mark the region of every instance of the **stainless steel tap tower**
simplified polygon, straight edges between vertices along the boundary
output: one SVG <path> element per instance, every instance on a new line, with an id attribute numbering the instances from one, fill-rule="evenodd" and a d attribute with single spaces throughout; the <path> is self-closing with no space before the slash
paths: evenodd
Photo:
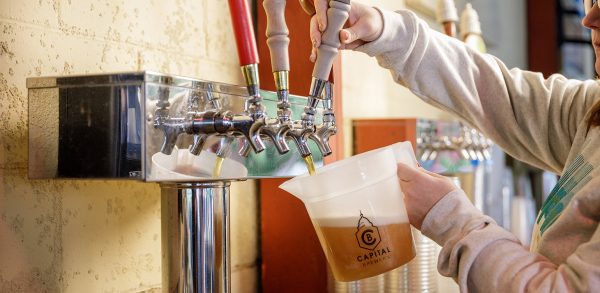
<path id="1" fill-rule="evenodd" d="M 286 0 L 264 0 L 271 28 L 267 31 L 272 57 L 280 61 L 274 70 L 277 92 L 261 91 L 258 79 L 258 57 L 248 8 L 244 0 L 229 0 L 245 87 L 147 71 L 60 77 L 39 77 L 27 79 L 29 102 L 29 178 L 34 179 L 126 179 L 161 183 L 161 215 L 163 292 L 230 292 L 229 212 L 229 182 L 257 178 L 292 177 L 306 172 L 304 158 L 311 156 L 316 165 L 321 165 L 323 157 L 332 154 L 328 139 L 337 132 L 333 107 L 331 85 L 327 80 L 339 44 L 338 33 L 348 16 L 349 0 L 331 0 L 328 15 L 334 16 L 324 34 L 313 76 L 313 82 L 308 98 L 290 95 L 288 90 L 287 28 L 282 17 Z"/>
<path id="2" fill-rule="evenodd" d="M 165 292 L 229 292 L 229 186 L 232 181 L 260 178 L 290 177 L 306 172 L 306 167 L 296 144 L 290 144 L 287 151 L 282 153 L 270 137 L 261 133 L 262 127 L 254 127 L 252 119 L 244 113 L 248 94 L 244 87 L 151 72 L 143 72 L 57 77 L 39 77 L 27 79 L 29 102 L 29 178 L 34 179 L 126 179 L 160 183 L 162 196 L 163 287 Z M 289 107 L 292 121 L 300 121 L 307 98 L 289 95 Z M 267 116 L 277 109 L 277 96 L 275 92 L 261 91 Z M 308 140 L 305 147 L 312 151 L 316 164 L 323 164 L 317 141 Z M 212 173 L 217 157 L 226 154 L 220 176 L 215 178 Z M 262 151 L 251 151 L 254 142 L 263 146 Z M 317 123 L 321 124 L 323 110 L 319 108 Z M 325 100 L 330 99 L 331 92 L 326 92 Z"/>

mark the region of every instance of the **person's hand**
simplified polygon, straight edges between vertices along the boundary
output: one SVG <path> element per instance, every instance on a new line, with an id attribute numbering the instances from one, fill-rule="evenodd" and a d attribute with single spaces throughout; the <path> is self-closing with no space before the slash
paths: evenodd
<path id="1" fill-rule="evenodd" d="M 379 11 L 372 7 L 359 3 L 351 2 L 351 8 L 349 12 L 349 17 L 347 23 L 348 27 L 340 31 L 341 49 L 353 49 L 367 42 L 373 41 L 381 35 L 383 28 L 383 20 Z M 312 16 L 310 23 L 310 36 L 313 47 L 310 58 L 311 62 L 315 62 L 316 58 L 317 50 L 321 42 L 321 36 L 327 26 L 327 17 L 326 13 L 328 8 L 328 0 L 315 0 L 314 3 L 316 14 Z"/>
<path id="2" fill-rule="evenodd" d="M 401 163 L 398 163 L 397 173 L 402 191 L 405 195 L 405 203 L 410 223 L 415 227 L 420 230 L 426 215 L 437 202 L 445 195 L 458 188 L 450 179 L 441 175 L 431 172 L 419 167 L 418 169 Z"/>

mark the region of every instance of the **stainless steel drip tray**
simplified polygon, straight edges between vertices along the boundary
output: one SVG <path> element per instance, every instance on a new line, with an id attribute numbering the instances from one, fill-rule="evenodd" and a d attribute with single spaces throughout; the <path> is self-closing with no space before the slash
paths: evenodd
<path id="1" fill-rule="evenodd" d="M 159 152 L 165 136 L 163 131 L 154 127 L 154 117 L 159 104 L 168 101 L 168 116 L 176 119 L 186 117 L 190 107 L 205 109 L 210 105 L 209 97 L 218 99 L 223 109 L 236 113 L 243 113 L 247 95 L 244 87 L 153 72 L 142 71 L 121 73 L 69 76 L 27 78 L 29 104 L 29 177 L 33 179 L 67 178 L 114 179 L 131 179 L 135 180 L 185 182 L 283 177 L 295 176 L 306 172 L 306 167 L 294 143 L 289 142 L 290 150 L 287 154 L 279 154 L 271 142 L 265 137 L 266 150 L 260 153 L 251 152 L 243 157 L 239 152 L 244 143 L 245 137 L 233 137 L 231 154 L 224 160 L 219 178 L 212 177 L 217 155 L 222 136 L 210 135 L 198 157 L 189 153 L 188 149 L 193 142 L 194 136 L 186 134 L 179 135 L 174 151 L 169 156 Z M 268 117 L 276 117 L 277 97 L 274 92 L 261 91 Z M 294 120 L 299 120 L 306 103 L 306 97 L 290 96 Z M 309 145 L 317 165 L 322 165 L 322 156 L 317 146 L 311 141 Z M 320 108 L 316 123 L 320 123 L 322 113 Z"/>

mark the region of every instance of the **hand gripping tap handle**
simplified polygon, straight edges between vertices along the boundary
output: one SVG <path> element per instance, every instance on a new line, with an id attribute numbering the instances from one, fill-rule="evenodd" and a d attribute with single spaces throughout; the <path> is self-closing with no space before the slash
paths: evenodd
<path id="1" fill-rule="evenodd" d="M 327 81 L 331 71 L 334 59 L 338 53 L 341 43 L 339 38 L 339 34 L 348 18 L 348 15 L 351 7 L 350 4 L 350 0 L 331 0 L 329 3 L 329 8 L 327 11 L 327 27 L 323 33 L 321 43 L 317 52 L 317 57 L 313 71 L 313 82 L 310 95 L 314 97 L 318 97 L 321 95 L 323 88 L 317 81 Z"/>

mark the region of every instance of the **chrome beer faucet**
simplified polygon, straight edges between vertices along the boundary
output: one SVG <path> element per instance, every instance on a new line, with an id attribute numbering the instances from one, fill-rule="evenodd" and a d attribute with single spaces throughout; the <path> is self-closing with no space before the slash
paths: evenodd
<path id="1" fill-rule="evenodd" d="M 193 135 L 193 142 L 189 149 L 190 153 L 194 155 L 198 156 L 202 150 L 204 144 L 209 136 L 209 134 L 201 133 Z M 209 84 L 206 94 L 207 105 L 205 111 L 218 111 L 221 107 L 220 99 L 213 94 L 212 84 Z M 188 116 L 191 118 L 195 112 L 199 109 L 200 97 L 192 94 L 188 100 Z"/>
<path id="2" fill-rule="evenodd" d="M 157 108 L 154 119 L 154 128 L 161 129 L 164 133 L 164 139 L 161 148 L 161 152 L 170 155 L 180 134 L 186 133 L 190 135 L 194 135 L 194 141 L 189 151 L 195 154 L 199 154 L 206 139 L 209 135 L 239 136 L 243 136 L 255 152 L 259 152 L 265 149 L 264 143 L 260 137 L 260 129 L 263 125 L 260 119 L 257 120 L 246 113 L 240 114 L 235 114 L 230 111 L 221 109 L 218 100 L 211 97 L 210 91 L 207 92 L 207 98 L 213 106 L 204 111 L 199 111 L 194 109 L 196 102 L 192 96 L 189 100 L 188 113 L 183 117 L 171 117 L 169 110 L 168 91 L 159 91 L 159 99 L 157 103 Z"/>
<path id="3" fill-rule="evenodd" d="M 317 145 L 324 156 L 328 156 L 333 152 L 329 143 L 329 138 L 337 133 L 337 129 L 334 111 L 333 108 L 333 95 L 331 83 L 327 82 L 324 89 L 322 103 L 324 111 L 323 110 L 322 124 L 316 127 L 316 131 L 311 134 L 310 137 Z"/>
<path id="4" fill-rule="evenodd" d="M 289 42 L 289 31 L 285 22 L 285 10 L 286 0 L 265 0 L 263 4 L 267 17 L 267 43 L 269 47 L 272 66 L 278 97 L 278 120 L 268 124 L 263 129 L 263 133 L 269 135 L 276 144 L 280 152 L 284 150 L 286 137 L 292 138 L 303 158 L 311 155 L 311 151 L 308 145 L 309 140 L 313 140 L 325 157 L 332 153 L 328 139 L 337 132 L 332 101 L 331 84 L 327 81 L 332 68 L 333 60 L 337 54 L 340 44 L 339 33 L 347 19 L 350 6 L 349 0 L 333 0 L 329 2 L 328 17 L 328 26 L 323 34 L 322 43 L 318 50 L 317 58 L 312 75 L 313 77 L 305 109 L 300 121 L 290 121 L 289 103 L 287 99 L 289 90 L 289 73 L 290 69 L 288 52 Z M 315 114 L 323 93 L 323 124 L 315 126 Z M 314 4 L 301 0 L 300 4 L 307 13 L 314 14 Z"/>
<path id="5" fill-rule="evenodd" d="M 312 154 L 308 144 L 308 140 L 314 140 L 325 157 L 331 153 L 330 148 L 327 141 L 327 146 L 323 143 L 329 136 L 325 137 L 324 133 L 320 135 L 317 135 L 317 127 L 315 124 L 315 116 L 320 99 L 320 96 L 329 83 L 325 80 L 317 80 L 318 85 L 314 86 L 315 79 L 313 79 L 313 85 L 311 85 L 311 93 L 307 98 L 307 105 L 304 109 L 304 112 L 300 121 L 294 121 L 290 130 L 286 134 L 295 142 L 302 157 L 306 157 Z M 329 114 L 330 118 L 333 113 L 330 108 Z M 332 123 L 328 121 L 329 125 Z"/>
<path id="6" fill-rule="evenodd" d="M 289 75 L 290 69 L 288 51 L 290 41 L 289 36 L 289 31 L 286 25 L 284 16 L 285 10 L 286 0 L 264 0 L 263 6 L 267 15 L 267 31 L 266 29 L 267 42 L 271 55 L 272 70 L 276 88 L 278 101 L 277 105 L 278 109 L 276 119 L 270 119 L 261 132 L 266 136 L 270 137 L 279 153 L 282 154 L 289 152 L 289 147 L 286 141 L 286 133 L 292 128 L 291 113 L 289 99 Z"/>
<path id="7" fill-rule="evenodd" d="M 278 97 L 278 101 L 277 105 L 278 109 L 277 114 L 277 118 L 273 119 L 269 119 L 268 123 L 262 127 L 261 132 L 262 135 L 269 137 L 280 154 L 285 154 L 290 150 L 286 140 L 287 134 L 293 126 L 291 118 L 291 114 L 289 98 L 287 90 L 283 91 L 278 90 L 277 93 Z"/>
<path id="8" fill-rule="evenodd" d="M 328 25 L 322 35 L 321 43 L 317 50 L 317 56 L 312 74 L 312 79 L 308 97 L 308 104 L 305 110 L 302 119 L 303 125 L 307 128 L 312 128 L 309 137 L 316 142 L 324 156 L 331 154 L 331 148 L 329 145 L 329 137 L 337 132 L 335 124 L 335 117 L 333 113 L 331 88 L 328 79 L 330 75 L 334 59 L 337 55 L 341 43 L 339 37 L 339 33 L 349 16 L 350 4 L 350 0 L 330 0 L 327 12 L 327 21 Z M 325 91 L 325 97 L 323 101 L 323 106 L 325 110 L 323 120 L 323 124 L 317 128 L 314 125 L 315 109 L 324 91 Z"/>
<path id="9" fill-rule="evenodd" d="M 158 91 L 158 100 L 156 104 L 157 108 L 154 114 L 154 127 L 163 131 L 164 135 L 163 142 L 161 146 L 161 152 L 170 156 L 173 150 L 179 135 L 185 132 L 185 128 L 184 124 L 185 118 L 177 117 L 171 117 L 170 114 L 169 90 L 166 88 L 160 88 Z"/>

